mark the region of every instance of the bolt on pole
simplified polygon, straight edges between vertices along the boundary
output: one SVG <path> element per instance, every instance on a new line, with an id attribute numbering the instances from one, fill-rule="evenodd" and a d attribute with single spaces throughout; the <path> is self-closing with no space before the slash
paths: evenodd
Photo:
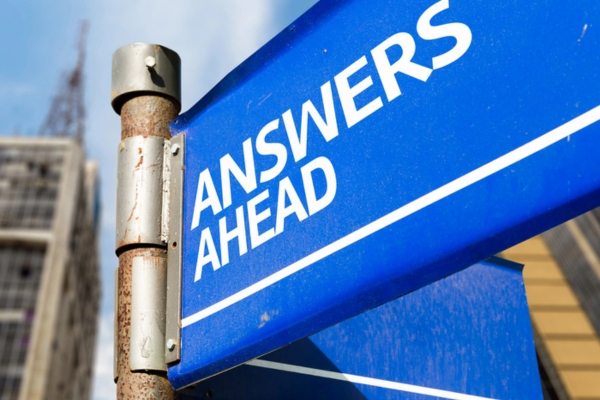
<path id="1" fill-rule="evenodd" d="M 114 109 L 121 117 L 121 141 L 119 145 L 119 163 L 118 167 L 116 252 L 119 259 L 119 266 L 116 275 L 115 379 L 117 383 L 117 399 L 143 399 L 174 400 L 178 396 L 167 379 L 165 357 L 165 323 L 167 247 L 161 236 L 163 201 L 163 159 L 164 149 L 171 137 L 168 124 L 178 115 L 181 108 L 180 59 L 176 52 L 159 45 L 137 43 L 120 48 L 113 54 L 111 102 Z"/>

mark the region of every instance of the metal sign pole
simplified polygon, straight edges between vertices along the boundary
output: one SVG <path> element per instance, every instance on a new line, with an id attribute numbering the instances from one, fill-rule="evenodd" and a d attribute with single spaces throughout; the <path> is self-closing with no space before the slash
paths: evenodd
<path id="1" fill-rule="evenodd" d="M 178 396 L 167 379 L 165 357 L 165 325 L 167 248 L 161 232 L 163 213 L 163 155 L 171 137 L 169 124 L 180 112 L 180 59 L 176 53 L 162 46 L 146 44 L 132 44 L 118 49 L 113 55 L 112 90 L 112 107 L 121 116 L 122 134 L 119 150 L 116 249 L 119 260 L 117 286 L 115 347 L 115 376 L 118 399 L 148 399 L 173 400 Z"/>

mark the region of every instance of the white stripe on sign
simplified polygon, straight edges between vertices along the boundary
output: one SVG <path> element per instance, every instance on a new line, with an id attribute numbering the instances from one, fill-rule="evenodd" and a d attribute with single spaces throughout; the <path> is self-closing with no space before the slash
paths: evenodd
<path id="1" fill-rule="evenodd" d="M 493 400 L 488 398 L 464 394 L 448 391 L 407 384 L 355 375 L 304 367 L 256 359 L 245 363 L 246 365 L 289 372 L 318 377 L 366 385 L 405 392 L 437 397 L 445 399 L 462 400 Z"/>
<path id="2" fill-rule="evenodd" d="M 490 176 L 495 173 L 514 164 L 587 127 L 600 120 L 600 105 L 591 110 L 528 143 L 460 177 L 413 201 L 309 255 L 252 285 L 194 314 L 182 319 L 182 327 L 187 327 L 212 315 L 270 286 L 319 261 L 412 214 Z"/>

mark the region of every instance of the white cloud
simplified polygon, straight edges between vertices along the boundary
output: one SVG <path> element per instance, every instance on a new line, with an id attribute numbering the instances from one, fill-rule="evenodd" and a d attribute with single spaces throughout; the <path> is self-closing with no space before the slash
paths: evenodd
<path id="1" fill-rule="evenodd" d="M 93 392 L 93 400 L 114 400 L 116 397 L 116 386 L 113 382 L 113 357 L 114 347 L 113 343 L 114 329 L 114 314 L 110 313 L 106 313 L 100 317 L 100 328 L 96 350 L 96 356 L 94 369 Z"/>
<path id="2" fill-rule="evenodd" d="M 12 98 L 19 97 L 30 94 L 34 92 L 36 88 L 32 84 L 21 82 L 0 81 L 0 97 L 8 97 Z"/>

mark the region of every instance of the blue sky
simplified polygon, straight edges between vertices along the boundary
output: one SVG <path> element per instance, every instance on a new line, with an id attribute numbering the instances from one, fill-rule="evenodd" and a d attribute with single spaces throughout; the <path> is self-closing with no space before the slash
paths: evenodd
<path id="1" fill-rule="evenodd" d="M 103 290 L 100 340 L 97 348 L 94 400 L 115 399 L 115 387 L 112 383 L 113 273 L 118 261 L 114 253 L 116 151 L 120 136 L 120 120 L 110 106 L 111 55 L 118 47 L 135 42 L 159 43 L 177 51 L 182 59 L 183 111 L 187 110 L 231 70 L 314 4 L 318 0 L 181 0 L 154 2 L 139 0 L 94 2 L 86 0 L 3 0 L 0 15 L 0 135 L 31 135 L 36 133 L 44 119 L 60 81 L 61 74 L 74 66 L 77 57 L 76 48 L 80 21 L 85 18 L 91 22 L 87 46 L 88 52 L 85 74 L 85 91 L 87 114 L 86 149 L 89 157 L 99 161 L 103 209 L 100 244 Z"/>

